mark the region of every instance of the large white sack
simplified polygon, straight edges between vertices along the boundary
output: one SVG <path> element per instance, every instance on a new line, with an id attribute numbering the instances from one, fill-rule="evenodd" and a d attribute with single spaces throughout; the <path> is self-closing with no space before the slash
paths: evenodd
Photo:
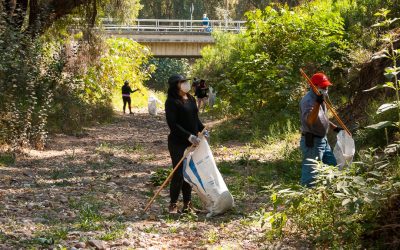
<path id="1" fill-rule="evenodd" d="M 353 139 L 346 131 L 342 130 L 337 134 L 337 142 L 334 148 L 333 152 L 335 157 L 337 161 L 338 166 L 341 168 L 345 166 L 347 166 L 351 164 L 355 153 L 355 144 Z"/>
<path id="2" fill-rule="evenodd" d="M 195 150 L 188 155 L 184 162 L 183 174 L 185 181 L 189 183 L 199 196 L 208 212 L 207 217 L 209 217 L 223 213 L 234 206 L 234 202 L 233 197 L 230 193 L 217 167 L 210 148 L 206 139 L 203 137 L 199 145 L 195 149 Z"/>
<path id="3" fill-rule="evenodd" d="M 209 99 L 208 97 L 209 106 L 211 109 L 214 105 L 216 100 L 216 92 L 214 92 L 212 87 L 210 87 L 209 90 Z"/>
<path id="4" fill-rule="evenodd" d="M 157 115 L 158 112 L 157 107 L 157 102 L 160 102 L 155 96 L 151 95 L 150 97 L 149 95 L 148 102 L 148 111 L 150 115 Z"/>

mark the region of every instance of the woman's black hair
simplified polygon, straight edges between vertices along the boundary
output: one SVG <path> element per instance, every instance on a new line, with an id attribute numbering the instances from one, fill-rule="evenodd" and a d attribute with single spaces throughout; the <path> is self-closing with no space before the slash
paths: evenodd
<path id="1" fill-rule="evenodd" d="M 180 99 L 182 98 L 179 94 L 179 80 L 174 80 L 176 81 L 170 81 L 168 82 L 169 86 L 168 91 L 168 98 L 176 99 Z"/>

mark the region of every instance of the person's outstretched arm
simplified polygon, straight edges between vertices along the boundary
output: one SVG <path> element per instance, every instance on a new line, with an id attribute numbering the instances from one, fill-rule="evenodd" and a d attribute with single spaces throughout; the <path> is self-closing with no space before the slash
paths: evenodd
<path id="1" fill-rule="evenodd" d="M 138 89 L 132 90 L 129 86 L 129 89 L 130 93 L 134 93 L 135 92 L 140 90 Z"/>

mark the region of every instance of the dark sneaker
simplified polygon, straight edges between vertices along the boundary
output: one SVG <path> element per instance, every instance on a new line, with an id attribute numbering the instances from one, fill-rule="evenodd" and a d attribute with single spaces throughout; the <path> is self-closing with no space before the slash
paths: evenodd
<path id="1" fill-rule="evenodd" d="M 178 209 L 176 203 L 171 203 L 169 206 L 169 213 L 172 214 L 176 214 L 178 213 Z"/>

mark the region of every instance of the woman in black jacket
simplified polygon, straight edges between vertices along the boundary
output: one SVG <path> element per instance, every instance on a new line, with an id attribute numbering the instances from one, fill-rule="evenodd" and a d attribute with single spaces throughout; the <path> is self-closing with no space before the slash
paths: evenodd
<path id="1" fill-rule="evenodd" d="M 198 109 L 194 97 L 188 94 L 191 86 L 185 77 L 181 75 L 172 75 L 168 81 L 169 86 L 167 99 L 165 105 L 165 110 L 167 122 L 170 129 L 170 133 L 168 137 L 168 147 L 174 168 L 183 156 L 185 150 L 192 145 L 198 146 L 200 140 L 197 135 L 204 129 L 204 126 L 199 119 L 198 114 Z M 191 187 L 183 178 L 183 164 L 181 164 L 173 176 L 170 185 L 170 199 L 169 213 L 178 213 L 177 203 L 181 189 L 182 191 L 184 205 L 182 211 L 187 212 L 191 207 Z M 208 136 L 207 131 L 203 135 Z"/>

